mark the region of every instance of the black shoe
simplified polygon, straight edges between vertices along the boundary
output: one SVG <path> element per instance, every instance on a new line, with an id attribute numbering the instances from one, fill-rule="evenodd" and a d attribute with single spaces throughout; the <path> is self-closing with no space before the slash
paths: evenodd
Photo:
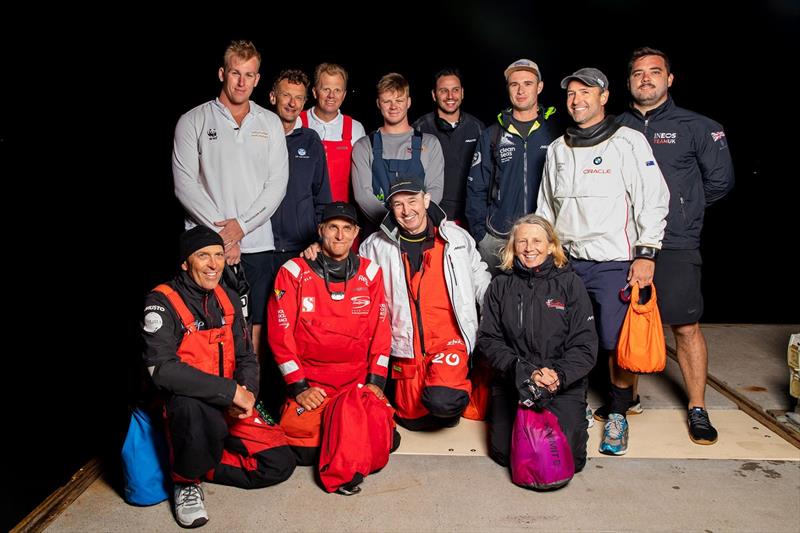
<path id="1" fill-rule="evenodd" d="M 638 394 L 635 399 L 630 402 L 627 411 L 626 416 L 641 414 L 643 410 Z M 594 419 L 600 421 L 606 421 L 608 417 L 610 405 L 606 404 L 601 406 L 594 411 L 593 414 Z"/>
<path id="2" fill-rule="evenodd" d="M 336 491 L 336 493 L 347 496 L 357 494 L 361 492 L 361 486 L 355 486 L 351 487 L 341 486 Z"/>
<path id="3" fill-rule="evenodd" d="M 352 495 L 357 494 L 361 491 L 360 483 L 362 483 L 365 477 L 359 473 L 356 473 L 351 481 L 340 486 L 336 491 L 336 493 L 348 496 Z"/>
<path id="4" fill-rule="evenodd" d="M 401 441 L 401 434 L 397 431 L 396 427 L 393 431 L 393 441 L 389 453 L 392 453 L 398 449 L 400 445 Z"/>
<path id="5" fill-rule="evenodd" d="M 692 407 L 688 412 L 689 434 L 690 438 L 694 443 L 704 445 L 710 445 L 716 443 L 718 439 L 718 433 L 711 423 L 707 411 L 701 407 Z"/>

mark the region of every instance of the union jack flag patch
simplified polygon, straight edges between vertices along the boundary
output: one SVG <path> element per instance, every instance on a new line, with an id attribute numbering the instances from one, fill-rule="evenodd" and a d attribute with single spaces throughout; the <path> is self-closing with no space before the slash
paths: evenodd
<path id="1" fill-rule="evenodd" d="M 714 142 L 716 142 L 725 137 L 725 135 L 724 131 L 721 131 L 717 132 L 711 132 L 711 135 Z"/>

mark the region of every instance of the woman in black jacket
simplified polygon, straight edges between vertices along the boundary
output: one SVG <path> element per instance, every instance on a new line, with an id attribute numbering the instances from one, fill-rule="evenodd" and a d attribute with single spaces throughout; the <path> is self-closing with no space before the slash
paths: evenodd
<path id="1" fill-rule="evenodd" d="M 571 446 L 577 473 L 585 466 L 587 435 L 586 403 L 587 377 L 596 360 L 597 340 L 592 307 L 584 285 L 568 264 L 555 231 L 548 221 L 536 215 L 526 215 L 514 224 L 507 243 L 501 253 L 501 274 L 494 279 L 487 290 L 477 345 L 495 371 L 489 417 L 490 427 L 490 456 L 503 467 L 509 464 L 511 434 L 519 400 L 532 399 L 538 407 L 547 407 L 557 418 Z"/>

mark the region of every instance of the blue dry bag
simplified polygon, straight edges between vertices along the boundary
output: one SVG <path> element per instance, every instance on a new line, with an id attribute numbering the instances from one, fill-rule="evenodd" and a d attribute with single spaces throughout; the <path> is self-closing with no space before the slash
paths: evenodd
<path id="1" fill-rule="evenodd" d="M 168 498 L 172 483 L 168 475 L 169 469 L 167 449 L 164 432 L 160 425 L 155 425 L 149 413 L 137 407 L 132 413 L 130 424 L 121 452 L 124 481 L 124 498 L 130 504 L 146 506 L 160 503 Z"/>

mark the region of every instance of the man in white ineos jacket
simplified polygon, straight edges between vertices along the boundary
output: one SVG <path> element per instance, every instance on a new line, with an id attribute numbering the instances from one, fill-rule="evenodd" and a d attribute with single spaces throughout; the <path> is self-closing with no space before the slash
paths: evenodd
<path id="1" fill-rule="evenodd" d="M 583 68 L 562 80 L 561 87 L 567 90 L 567 110 L 577 124 L 549 146 L 539 194 L 537 213 L 552 222 L 570 258 L 571 264 L 586 286 L 595 309 L 596 325 L 601 349 L 608 351 L 612 362 L 609 413 L 600 447 L 602 453 L 620 455 L 626 453 L 628 442 L 627 408 L 631 403 L 635 375 L 616 366 L 616 345 L 628 305 L 620 296 L 620 290 L 637 282 L 640 288 L 651 285 L 655 269 L 655 258 L 661 246 L 668 210 L 669 192 L 649 145 L 641 133 L 616 123 L 613 116 L 606 116 L 604 108 L 609 96 L 607 76 L 595 68 Z"/>
<path id="2" fill-rule="evenodd" d="M 476 302 L 481 304 L 491 278 L 471 236 L 466 231 L 447 219 L 440 207 L 432 201 L 421 178 L 398 178 L 392 182 L 387 197 L 388 212 L 378 230 L 362 243 L 359 254 L 377 263 L 384 270 L 384 286 L 392 333 L 391 356 L 391 377 L 394 382 L 394 404 L 398 422 L 408 429 L 417 430 L 454 426 L 468 404 L 471 386 L 468 376 L 468 362 L 475 345 L 478 322 Z"/>

